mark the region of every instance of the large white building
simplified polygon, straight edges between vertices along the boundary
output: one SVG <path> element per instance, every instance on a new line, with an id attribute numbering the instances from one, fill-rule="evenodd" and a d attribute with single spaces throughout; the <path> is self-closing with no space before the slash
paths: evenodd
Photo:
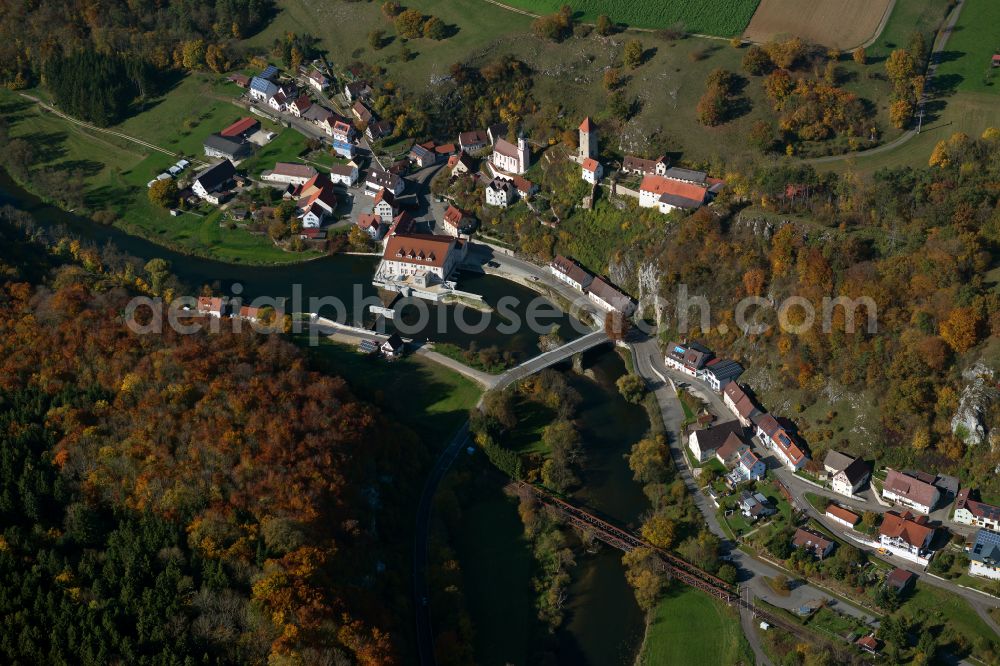
<path id="1" fill-rule="evenodd" d="M 488 205 L 498 207 L 505 207 L 514 201 L 516 194 L 516 189 L 511 180 L 500 177 L 496 177 L 487 186 L 485 191 L 486 203 Z"/>
<path id="2" fill-rule="evenodd" d="M 423 234 L 393 234 L 387 238 L 380 273 L 388 277 L 401 277 L 425 275 L 434 277 L 440 281 L 447 280 L 461 260 L 466 246 L 450 236 Z"/>
<path id="3" fill-rule="evenodd" d="M 525 139 L 520 136 L 516 147 L 505 139 L 499 137 L 493 147 L 493 152 L 491 156 L 491 165 L 501 172 L 512 174 L 522 174 L 526 172 L 530 162 L 530 152 Z"/>
<path id="4" fill-rule="evenodd" d="M 882 523 L 879 529 L 879 545 L 895 553 L 911 559 L 916 558 L 923 560 L 928 559 L 930 554 L 929 547 L 933 538 L 935 530 L 928 525 L 927 517 L 922 515 L 915 515 L 908 511 L 901 513 L 894 511 L 889 511 L 884 514 Z"/>
<path id="5" fill-rule="evenodd" d="M 277 162 L 272 170 L 261 173 L 261 180 L 273 183 L 299 185 L 303 185 L 317 175 L 317 171 L 312 167 L 305 164 Z"/>
<path id="6" fill-rule="evenodd" d="M 582 163 L 581 172 L 581 176 L 583 180 L 591 184 L 597 184 L 603 177 L 604 173 L 603 166 L 597 160 L 590 158 L 585 158 Z"/>
<path id="7" fill-rule="evenodd" d="M 929 514 L 937 504 L 940 498 L 940 491 L 933 485 L 892 469 L 888 469 L 886 479 L 883 485 L 882 495 L 884 499 L 925 514 Z"/>
<path id="8" fill-rule="evenodd" d="M 869 479 L 871 474 L 871 470 L 869 466 L 862 458 L 858 457 L 851 462 L 848 466 L 834 474 L 831 484 L 833 491 L 846 496 L 854 496 L 864 485 Z"/>

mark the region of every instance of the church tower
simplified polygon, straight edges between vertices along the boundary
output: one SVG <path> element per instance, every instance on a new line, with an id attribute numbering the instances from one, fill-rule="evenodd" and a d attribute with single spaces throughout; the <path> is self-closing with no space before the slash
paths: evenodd
<path id="1" fill-rule="evenodd" d="M 597 159 L 598 155 L 598 139 L 596 127 L 588 116 L 583 121 L 579 127 L 579 141 L 578 158 L 581 162 L 586 158 Z"/>

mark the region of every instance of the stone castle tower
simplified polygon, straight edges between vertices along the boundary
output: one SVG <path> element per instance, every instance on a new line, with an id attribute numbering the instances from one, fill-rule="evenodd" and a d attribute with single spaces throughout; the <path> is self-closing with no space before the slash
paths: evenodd
<path id="1" fill-rule="evenodd" d="M 579 139 L 578 158 L 581 162 L 585 159 L 591 158 L 596 159 L 598 155 L 598 141 L 597 130 L 595 125 L 588 116 L 583 121 L 579 127 Z"/>

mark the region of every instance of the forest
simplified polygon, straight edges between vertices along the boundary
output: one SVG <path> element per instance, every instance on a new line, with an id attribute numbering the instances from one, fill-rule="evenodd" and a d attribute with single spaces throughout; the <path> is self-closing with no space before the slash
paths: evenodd
<path id="1" fill-rule="evenodd" d="M 173 0 L 158 3 L 152 0 L 72 2 L 15 0 L 4 3 L 0 18 L 0 83 L 14 90 L 45 83 L 68 112 L 103 126 L 120 120 L 134 99 L 155 96 L 170 70 L 214 69 L 219 72 L 228 66 L 235 41 L 249 36 L 264 27 L 274 11 L 270 0 Z"/>
<path id="2" fill-rule="evenodd" d="M 988 130 L 981 138 L 958 134 L 939 144 L 926 167 L 880 171 L 870 177 L 817 172 L 810 166 L 759 160 L 698 165 L 725 178 L 728 187 L 715 203 L 692 214 L 661 216 L 599 200 L 593 211 L 575 210 L 556 225 L 539 225 L 537 214 L 519 205 L 490 218 L 486 232 L 545 262 L 557 252 L 582 258 L 593 269 L 604 271 L 636 297 L 660 295 L 668 305 L 643 314 L 663 326 L 663 339 L 693 338 L 742 362 L 750 370 L 745 378 L 753 388 L 787 399 L 787 417 L 799 421 L 798 413 L 844 391 L 870 396 L 877 422 L 860 437 L 851 436 L 854 424 L 842 433 L 826 424 L 836 413 L 799 426 L 816 460 L 829 448 L 842 448 L 892 466 L 914 466 L 954 474 L 995 498 L 1000 488 L 992 469 L 1000 460 L 995 446 L 952 423 L 969 380 L 961 375 L 981 360 L 989 367 L 997 357 L 992 341 L 1000 331 L 1000 295 L 996 291 L 995 262 L 999 233 L 1000 130 Z M 834 310 L 833 331 L 825 335 L 818 325 L 799 335 L 779 331 L 773 310 L 763 321 L 772 325 L 764 334 L 745 334 L 734 325 L 735 305 L 746 296 L 760 297 L 775 305 L 792 295 L 804 297 L 820 312 L 823 297 L 871 298 L 877 307 L 877 331 L 844 332 L 844 308 Z M 679 285 L 710 302 L 712 326 L 678 331 L 674 303 Z M 997 400 L 986 400 L 983 404 L 982 423 L 996 423 L 1000 415 Z"/>
<path id="3" fill-rule="evenodd" d="M 356 398 L 344 380 L 312 371 L 301 350 L 280 338 L 224 329 L 218 333 L 137 335 L 123 325 L 121 312 L 139 284 L 148 294 L 168 289 L 173 282 L 159 264 L 136 276 L 128 263 L 103 261 L 100 254 L 68 239 L 41 243 L 26 240 L 23 218 L 16 227 L 5 219 L 0 225 L 5 251 L 0 277 L 0 608 L 8 627 L 0 641 L 0 659 L 6 663 L 327 663 L 398 664 L 409 558 L 408 511 L 426 455 L 415 436 Z"/>

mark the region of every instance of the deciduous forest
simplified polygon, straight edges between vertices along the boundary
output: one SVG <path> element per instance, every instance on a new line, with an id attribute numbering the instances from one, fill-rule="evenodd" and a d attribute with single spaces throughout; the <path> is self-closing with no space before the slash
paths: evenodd
<path id="1" fill-rule="evenodd" d="M 417 438 L 356 398 L 343 380 L 313 372 L 297 347 L 276 337 L 231 330 L 193 335 L 136 335 L 123 325 L 122 312 L 135 290 L 114 285 L 121 280 L 94 266 L 95 257 L 61 243 L 44 252 L 7 224 L 1 230 L 6 251 L 0 281 L 0 609 L 7 625 L 0 643 L 0 659 L 6 663 L 166 664 L 189 663 L 396 663 L 406 595 L 409 517 L 411 474 L 425 458 Z M 73 255 L 90 257 L 90 270 L 73 262 Z"/>

